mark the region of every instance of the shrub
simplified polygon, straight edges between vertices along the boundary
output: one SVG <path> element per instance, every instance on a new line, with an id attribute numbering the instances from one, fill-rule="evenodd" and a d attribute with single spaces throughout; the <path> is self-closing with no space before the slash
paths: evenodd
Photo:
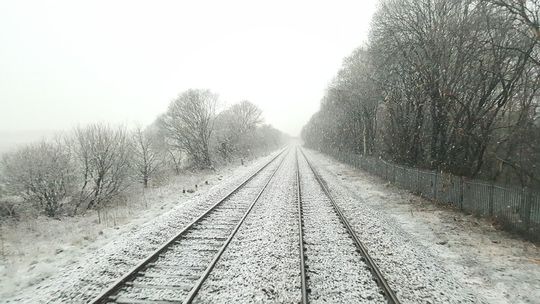
<path id="1" fill-rule="evenodd" d="M 79 196 L 74 212 L 76 212 L 78 207 L 83 206 L 87 209 L 96 208 L 98 209 L 118 195 L 128 186 L 129 167 L 132 155 L 130 149 L 128 134 L 124 128 L 112 128 L 106 125 L 100 124 L 95 124 L 82 128 L 76 129 L 73 143 L 75 154 L 75 158 L 81 182 Z"/>
<path id="2" fill-rule="evenodd" d="M 59 143 L 54 143 L 43 142 L 35 144 L 29 145 L 13 152 L 5 155 L 2 160 L 2 176 L 6 188 L 8 192 L 14 195 L 20 196 L 25 202 L 33 204 L 40 210 L 45 212 L 46 216 L 55 217 L 62 213 L 63 206 L 73 192 L 74 181 L 73 176 L 73 167 L 68 150 L 64 146 Z"/>

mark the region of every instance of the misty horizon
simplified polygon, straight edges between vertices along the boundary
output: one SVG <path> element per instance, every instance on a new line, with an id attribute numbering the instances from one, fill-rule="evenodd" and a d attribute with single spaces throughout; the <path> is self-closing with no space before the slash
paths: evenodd
<path id="1" fill-rule="evenodd" d="M 63 1 L 47 3 L 29 1 L 0 4 L 0 39 L 4 47 L 0 50 L 0 104 L 1 110 L 0 131 L 69 130 L 76 126 L 99 122 L 127 125 L 148 125 L 167 110 L 167 105 L 182 92 L 189 88 L 209 89 L 218 94 L 223 105 L 230 105 L 246 99 L 261 108 L 265 122 L 293 136 L 299 135 L 300 129 L 317 109 L 327 86 L 342 63 L 342 58 L 367 40 L 368 26 L 377 1 L 362 2 L 341 1 L 337 4 L 304 2 L 291 4 L 284 2 L 261 5 L 240 1 L 226 3 L 210 2 L 191 4 L 164 2 L 150 5 L 128 2 L 83 4 Z"/>

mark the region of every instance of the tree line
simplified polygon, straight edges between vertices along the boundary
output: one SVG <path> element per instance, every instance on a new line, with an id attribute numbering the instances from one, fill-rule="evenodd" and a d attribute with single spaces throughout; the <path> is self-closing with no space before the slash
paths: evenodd
<path id="1" fill-rule="evenodd" d="M 384 158 L 401 164 L 444 171 L 467 177 L 478 177 L 504 183 L 511 183 L 529 187 L 540 187 L 540 35 L 539 24 L 540 0 L 382 0 L 373 19 L 367 44 L 357 49 L 343 61 L 343 65 L 327 89 L 319 110 L 302 130 L 302 138 L 308 146 L 320 149 L 331 148 Z"/>
<path id="2" fill-rule="evenodd" d="M 249 157 L 278 148 L 285 141 L 285 135 L 271 126 L 263 123 L 261 110 L 250 101 L 243 101 L 218 112 L 218 96 L 209 90 L 191 89 L 182 93 L 171 102 L 166 112 L 156 119 L 154 123 L 145 128 L 140 127 L 130 130 L 122 126 L 112 126 L 101 123 L 78 127 L 68 134 L 52 140 L 29 144 L 3 155 L 0 164 L 0 210 L 3 216 L 13 216 L 24 210 L 38 211 L 52 217 L 80 214 L 90 210 L 103 208 L 115 200 L 121 200 L 127 188 L 139 185 L 145 188 L 162 180 L 171 174 L 180 174 L 183 169 L 213 169 L 215 164 Z"/>

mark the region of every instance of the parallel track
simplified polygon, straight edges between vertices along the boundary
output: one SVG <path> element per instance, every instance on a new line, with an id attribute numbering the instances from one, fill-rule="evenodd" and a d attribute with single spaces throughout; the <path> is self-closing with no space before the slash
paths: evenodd
<path id="1" fill-rule="evenodd" d="M 301 187 L 300 178 L 300 173 L 298 159 L 298 148 L 295 152 L 296 164 L 296 176 L 297 202 L 299 230 L 299 243 L 300 261 L 301 295 L 301 303 L 306 304 L 308 303 L 308 292 L 306 274 L 306 268 L 305 261 L 306 257 L 304 251 L 305 251 L 304 232 L 303 210 L 302 205 Z"/>
<path id="2" fill-rule="evenodd" d="M 224 204 L 286 151 L 284 149 L 242 183 L 156 250 L 149 256 L 90 302 L 94 304 L 113 303 L 191 303 L 202 285 L 229 244 L 249 213 L 281 166 L 286 156 L 281 158 L 280 162 L 251 203 L 246 207 L 246 202 L 241 201 L 231 206 Z M 205 260 L 211 262 L 201 265 L 200 262 Z M 201 259 L 194 259 L 192 255 L 198 255 Z M 200 225 L 204 229 L 197 229 Z M 179 296 L 188 293 L 185 297 Z"/>
<path id="3" fill-rule="evenodd" d="M 343 225 L 353 241 L 355 246 L 372 274 L 374 279 L 380 288 L 382 293 L 386 299 L 388 303 L 395 304 L 399 304 L 400 302 L 394 292 L 390 287 L 380 270 L 368 252 L 367 248 L 361 241 L 341 210 L 324 182 L 304 153 L 300 147 L 301 153 L 318 183 L 330 202 L 340 221 Z M 308 304 L 308 295 L 309 289 L 306 284 L 307 279 L 305 262 L 306 256 L 304 252 L 305 248 L 303 238 L 303 228 L 304 224 L 302 208 L 302 201 L 300 183 L 300 179 L 298 155 L 296 159 L 297 181 L 297 193 L 299 216 L 300 251 L 301 267 L 302 295 L 302 304 Z"/>
<path id="4" fill-rule="evenodd" d="M 241 184 L 220 200 L 136 266 L 129 272 L 91 301 L 91 303 L 139 303 L 180 303 L 189 304 L 194 300 L 203 284 L 252 209 L 259 199 L 283 163 L 286 156 L 282 158 L 249 205 L 244 200 L 234 201 L 224 204 L 286 151 L 283 150 Z M 374 261 L 337 204 L 325 183 L 301 149 L 299 150 L 325 195 L 331 203 L 332 207 L 367 267 L 370 271 L 388 303 L 399 304 L 399 300 L 385 279 Z M 296 165 L 296 188 L 299 235 L 300 270 L 301 282 L 301 303 L 305 304 L 309 302 L 310 289 L 307 272 L 305 245 L 304 238 L 304 216 L 302 204 L 302 193 L 298 149 L 295 150 Z M 201 257 L 193 259 L 193 255 L 198 255 Z"/>

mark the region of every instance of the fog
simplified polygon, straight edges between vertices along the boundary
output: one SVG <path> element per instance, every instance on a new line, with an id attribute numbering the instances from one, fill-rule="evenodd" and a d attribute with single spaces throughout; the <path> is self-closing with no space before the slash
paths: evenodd
<path id="1" fill-rule="evenodd" d="M 3 1 L 0 5 L 0 130 L 9 133 L 32 130 L 65 130 L 79 124 L 98 122 L 145 125 L 151 123 L 179 93 L 189 88 L 207 88 L 219 94 L 222 107 L 246 99 L 261 107 L 266 122 L 291 135 L 297 135 L 310 116 L 317 110 L 326 86 L 340 66 L 344 56 L 366 41 L 371 16 L 376 6 L 376 1 L 274 1 L 265 3 L 249 1 L 157 1 L 94 1 L 90 2 L 60 1 Z"/>

